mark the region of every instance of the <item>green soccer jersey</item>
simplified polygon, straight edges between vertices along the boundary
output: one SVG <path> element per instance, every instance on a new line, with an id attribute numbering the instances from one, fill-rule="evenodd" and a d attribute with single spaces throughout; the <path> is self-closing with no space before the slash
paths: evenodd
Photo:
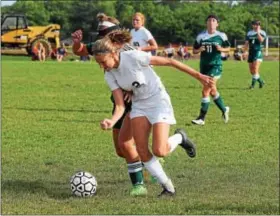
<path id="1" fill-rule="evenodd" d="M 216 45 L 218 45 L 225 48 L 230 46 L 230 44 L 227 37 L 225 33 L 217 31 L 213 34 L 209 34 L 206 30 L 198 35 L 194 44 L 194 49 L 198 49 L 202 46 L 204 46 L 206 51 L 202 51 L 200 57 L 200 66 L 202 67 L 211 65 L 215 66 L 219 66 L 222 65 L 221 52 L 216 49 Z"/>
<path id="2" fill-rule="evenodd" d="M 257 53 L 261 52 L 263 47 L 263 46 L 262 42 L 259 41 L 257 36 L 257 32 L 252 30 L 251 30 L 247 33 L 246 37 L 246 41 L 250 42 L 249 43 L 249 54 L 252 55 L 257 55 Z M 261 35 L 265 40 L 266 36 L 266 32 L 262 30 L 260 32 Z"/>

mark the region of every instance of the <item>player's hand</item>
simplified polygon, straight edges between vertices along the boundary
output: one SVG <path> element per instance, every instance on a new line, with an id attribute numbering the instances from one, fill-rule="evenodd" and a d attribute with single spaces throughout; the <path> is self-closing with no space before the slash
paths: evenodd
<path id="1" fill-rule="evenodd" d="M 110 119 L 104 119 L 104 120 L 100 122 L 100 126 L 103 130 L 107 130 L 112 128 L 114 126 L 114 122 Z"/>
<path id="2" fill-rule="evenodd" d="M 199 79 L 199 80 L 203 85 L 204 86 L 212 87 L 215 83 L 214 79 L 211 77 L 206 75 L 200 74 Z"/>
<path id="3" fill-rule="evenodd" d="M 205 46 L 201 46 L 199 49 L 200 52 L 202 52 L 206 50 Z"/>
<path id="4" fill-rule="evenodd" d="M 258 24 L 256 31 L 258 34 L 261 32 L 260 24 L 259 26 Z"/>
<path id="5" fill-rule="evenodd" d="M 132 93 L 133 95 L 132 91 L 123 91 L 124 95 L 124 101 L 128 102 L 129 103 L 132 99 Z"/>
<path id="6" fill-rule="evenodd" d="M 81 30 L 78 30 L 76 31 L 71 34 L 73 42 L 76 43 L 80 43 L 83 37 L 83 34 Z"/>
<path id="7" fill-rule="evenodd" d="M 222 52 L 222 47 L 220 45 L 216 45 L 216 49 L 221 52 Z"/>

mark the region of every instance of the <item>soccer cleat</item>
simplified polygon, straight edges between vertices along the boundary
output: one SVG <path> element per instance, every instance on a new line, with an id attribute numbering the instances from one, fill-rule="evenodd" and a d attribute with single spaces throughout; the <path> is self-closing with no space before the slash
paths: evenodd
<path id="1" fill-rule="evenodd" d="M 176 129 L 175 132 L 175 134 L 181 134 L 182 138 L 182 144 L 181 142 L 180 146 L 185 149 L 188 155 L 188 156 L 192 158 L 196 156 L 196 146 L 187 136 L 186 132 L 182 129 Z"/>
<path id="2" fill-rule="evenodd" d="M 226 108 L 226 110 L 223 114 L 222 116 L 224 120 L 224 121 L 226 124 L 229 120 L 229 113 L 230 109 L 228 106 L 224 108 Z"/>
<path id="3" fill-rule="evenodd" d="M 199 125 L 205 125 L 205 121 L 201 119 L 197 119 L 190 121 L 194 124 Z"/>
<path id="4" fill-rule="evenodd" d="M 174 191 L 175 192 L 168 191 L 168 190 L 164 188 L 162 192 L 157 196 L 160 197 L 169 196 L 173 196 L 177 193 Z"/>
<path id="5" fill-rule="evenodd" d="M 263 81 L 259 83 L 259 88 L 263 88 L 263 87 L 265 84 L 265 82 Z"/>
<path id="6" fill-rule="evenodd" d="M 171 196 L 175 195 L 176 191 L 175 193 L 175 189 L 174 186 L 171 180 L 170 179 L 164 184 L 162 184 L 163 190 L 158 196 L 159 197 L 167 196 Z"/>
<path id="7" fill-rule="evenodd" d="M 138 185 L 133 186 L 133 187 L 130 192 L 130 195 L 133 196 L 143 196 L 147 195 L 147 190 L 144 185 L 140 185 L 142 184 Z"/>

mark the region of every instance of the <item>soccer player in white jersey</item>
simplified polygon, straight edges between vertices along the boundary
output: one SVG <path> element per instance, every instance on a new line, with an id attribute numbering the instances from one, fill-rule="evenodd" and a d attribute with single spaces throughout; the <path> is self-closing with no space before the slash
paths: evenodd
<path id="1" fill-rule="evenodd" d="M 110 33 L 100 40 L 96 41 L 93 47 L 93 53 L 100 66 L 106 70 L 105 78 L 114 96 L 117 108 L 111 118 L 107 118 L 100 122 L 101 128 L 105 130 L 112 128 L 122 115 L 124 111 L 123 93 L 121 89 L 128 91 L 132 91 L 132 108 L 130 115 L 133 135 L 136 145 L 137 151 L 144 165 L 150 174 L 155 177 L 162 186 L 163 190 L 160 195 L 175 195 L 175 189 L 169 177 L 167 176 L 157 158 L 158 157 L 163 157 L 172 152 L 179 145 L 184 148 L 190 157 L 194 157 L 196 153 L 195 145 L 189 140 L 183 129 L 177 129 L 174 135 L 168 138 L 170 126 L 176 123 L 170 98 L 165 89 L 160 79 L 150 65 L 154 65 L 171 66 L 190 75 L 198 80 L 205 85 L 213 86 L 213 79 L 196 71 L 188 66 L 176 60 L 157 56 L 151 56 L 146 52 L 134 50 L 123 52 L 119 52 L 119 48 L 115 46 L 116 43 L 120 44 L 129 42 L 131 38 L 129 32 L 118 30 Z M 149 137 L 151 130 L 153 135 L 152 144 L 152 154 L 149 150 L 148 143 Z"/>
<path id="2" fill-rule="evenodd" d="M 151 51 L 154 51 L 158 49 L 158 46 L 156 41 L 149 30 L 144 27 L 145 21 L 145 17 L 142 13 L 138 12 L 133 15 L 132 23 L 133 27 L 133 28 L 131 31 L 132 40 L 131 42 L 133 46 L 137 47 L 138 50 L 148 52 L 151 56 Z"/>
<path id="3" fill-rule="evenodd" d="M 244 48 L 246 52 L 249 47 L 249 53 L 248 57 L 249 69 L 252 76 L 252 80 L 251 84 L 250 89 L 254 88 L 256 82 L 258 81 L 259 85 L 259 88 L 262 88 L 264 86 L 264 82 L 260 76 L 259 70 L 261 63 L 263 60 L 262 47 L 263 49 L 263 43 L 266 38 L 266 32 L 261 29 L 261 24 L 259 20 L 254 20 L 256 21 L 252 21 L 252 30 L 249 31 L 246 36 L 246 41 L 244 47 Z"/>
<path id="4" fill-rule="evenodd" d="M 219 24 L 219 20 L 217 16 L 213 15 L 209 15 L 206 20 L 207 29 L 199 34 L 196 39 L 193 48 L 193 53 L 196 54 L 200 53 L 200 73 L 213 77 L 215 81 L 215 83 L 211 88 L 207 85 L 203 86 L 202 93 L 201 107 L 199 116 L 196 119 L 192 120 L 192 123 L 198 125 L 205 125 L 205 119 L 210 103 L 210 95 L 211 95 L 217 107 L 221 110 L 223 119 L 226 124 L 229 119 L 229 107 L 225 106 L 222 98 L 217 89 L 217 80 L 221 77 L 222 73 L 222 63 L 221 54 L 222 52 L 227 53 L 230 51 L 230 44 L 225 33 L 216 30 Z"/>
<path id="5" fill-rule="evenodd" d="M 130 195 L 135 196 L 141 196 L 147 194 L 147 190 L 144 185 L 142 167 L 142 163 L 134 145 L 134 140 L 132 136 L 131 124 L 129 116 L 129 113 L 131 109 L 131 102 L 125 100 L 125 111 L 123 115 L 116 123 L 113 128 L 112 133 L 114 143 L 116 152 L 119 157 L 125 158 L 127 165 L 130 178 L 133 186 L 130 192 Z M 98 30 L 99 35 L 96 37 L 100 39 L 113 30 L 119 29 L 119 23 L 117 19 L 108 16 L 102 13 L 98 13 L 97 17 L 98 21 L 99 19 Z M 78 30 L 72 34 L 73 41 L 74 43 L 72 48 L 74 53 L 79 56 L 85 56 L 92 55 L 92 47 L 94 43 L 90 43 L 85 45 L 81 43 L 82 37 L 82 31 Z M 123 51 L 127 50 L 134 49 L 133 47 L 126 43 L 125 46 L 122 46 Z M 113 110 L 112 112 L 113 114 L 116 108 L 114 100 L 111 95 L 111 99 L 113 103 Z"/>

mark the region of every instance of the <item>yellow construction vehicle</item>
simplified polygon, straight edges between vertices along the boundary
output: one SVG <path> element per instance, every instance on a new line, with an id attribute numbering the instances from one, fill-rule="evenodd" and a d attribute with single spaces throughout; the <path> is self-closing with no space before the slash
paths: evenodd
<path id="1" fill-rule="evenodd" d="M 37 46 L 38 42 L 42 43 L 45 48 L 47 57 L 51 52 L 52 50 L 60 46 L 60 25 L 56 24 L 52 24 L 45 26 L 28 26 L 26 18 L 24 15 L 6 15 L 1 18 L 1 47 L 20 48 L 25 48 L 28 54 L 30 55 L 34 46 Z"/>

